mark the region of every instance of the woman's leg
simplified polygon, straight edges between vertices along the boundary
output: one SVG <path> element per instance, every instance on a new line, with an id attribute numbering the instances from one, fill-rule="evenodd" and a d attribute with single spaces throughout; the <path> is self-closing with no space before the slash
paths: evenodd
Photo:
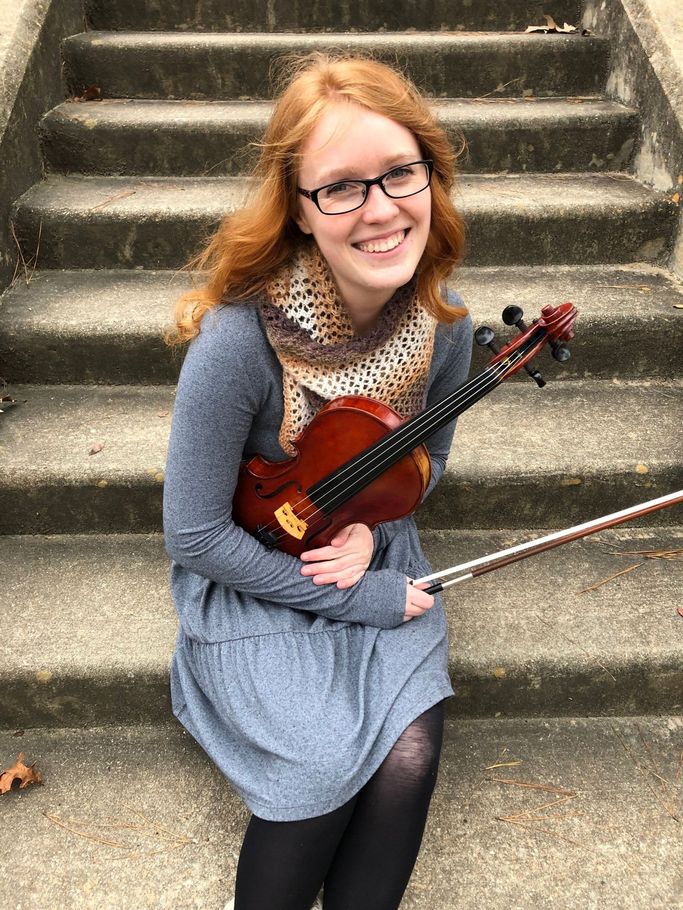
<path id="1" fill-rule="evenodd" d="M 432 794 L 436 780 L 443 733 L 443 701 L 424 713 L 407 727 L 375 774 L 357 795 L 352 817 L 343 834 L 324 882 L 324 908 L 328 910 L 397 910 L 413 869 L 419 850 Z"/>
<path id="2" fill-rule="evenodd" d="M 290 822 L 271 822 L 252 815 L 245 835 L 238 863 L 236 881 L 235 910 L 309 910 L 319 891 L 340 840 L 352 814 L 357 795 L 352 800 L 335 810 L 322 816 Z"/>

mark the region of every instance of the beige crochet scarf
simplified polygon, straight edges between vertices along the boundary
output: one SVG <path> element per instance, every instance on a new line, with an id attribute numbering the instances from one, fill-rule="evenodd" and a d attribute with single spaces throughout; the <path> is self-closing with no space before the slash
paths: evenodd
<path id="1" fill-rule="evenodd" d="M 307 243 L 298 250 L 291 261 L 268 282 L 261 308 L 262 319 L 268 338 L 278 357 L 283 371 L 284 416 L 278 439 L 284 451 L 293 455 L 292 440 L 302 431 L 325 401 L 344 395 L 353 394 L 368 396 L 391 406 L 406 418 L 424 409 L 427 382 L 433 350 L 436 319 L 420 305 L 416 290 L 416 279 L 399 289 L 385 305 L 374 328 L 362 337 L 356 335 L 348 312 L 339 298 L 337 288 L 324 258 L 315 244 Z"/>

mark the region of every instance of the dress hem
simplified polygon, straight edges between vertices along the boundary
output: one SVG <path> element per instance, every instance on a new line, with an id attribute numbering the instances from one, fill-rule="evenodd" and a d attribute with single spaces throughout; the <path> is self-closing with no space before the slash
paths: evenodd
<path id="1" fill-rule="evenodd" d="M 391 731 L 379 740 L 387 745 L 386 749 L 382 747 L 378 753 L 379 757 L 371 765 L 363 767 L 363 773 L 358 777 L 343 791 L 328 799 L 309 806 L 307 804 L 277 808 L 261 804 L 250 797 L 248 798 L 227 778 L 230 784 L 253 814 L 266 821 L 295 821 L 327 814 L 342 806 L 357 794 L 370 779 L 382 763 L 404 730 L 418 717 L 438 702 L 454 695 L 452 685 L 439 687 L 415 705 L 407 712 L 405 720 L 401 720 L 392 726 Z"/>

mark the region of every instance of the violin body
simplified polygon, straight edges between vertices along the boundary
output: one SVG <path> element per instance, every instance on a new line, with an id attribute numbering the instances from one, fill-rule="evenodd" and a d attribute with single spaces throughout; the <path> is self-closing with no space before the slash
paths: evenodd
<path id="1" fill-rule="evenodd" d="M 421 444 L 388 468 L 378 477 L 328 514 L 323 513 L 307 495 L 307 490 L 368 449 L 404 422 L 402 417 L 390 407 L 370 398 L 350 395 L 335 399 L 325 404 L 294 442 L 298 454 L 284 461 L 272 462 L 259 455 L 242 464 L 233 503 L 233 517 L 236 523 L 266 543 L 296 557 L 305 551 L 327 545 L 338 531 L 352 523 L 361 522 L 373 528 L 380 522 L 402 518 L 412 513 L 422 500 L 431 476 L 431 461 L 426 447 Z M 308 526 L 300 538 L 286 531 L 275 513 L 288 503 Z M 268 529 L 278 540 L 269 544 L 261 529 Z"/>

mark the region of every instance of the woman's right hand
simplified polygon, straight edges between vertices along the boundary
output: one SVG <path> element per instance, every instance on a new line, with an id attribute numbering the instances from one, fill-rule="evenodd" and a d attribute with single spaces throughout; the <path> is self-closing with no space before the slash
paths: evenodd
<path id="1" fill-rule="evenodd" d="M 406 597 L 405 610 L 403 622 L 406 622 L 415 617 L 423 614 L 434 605 L 434 599 L 433 595 L 426 594 L 423 589 L 430 586 L 426 583 L 419 585 L 413 585 L 408 579 Z"/>

